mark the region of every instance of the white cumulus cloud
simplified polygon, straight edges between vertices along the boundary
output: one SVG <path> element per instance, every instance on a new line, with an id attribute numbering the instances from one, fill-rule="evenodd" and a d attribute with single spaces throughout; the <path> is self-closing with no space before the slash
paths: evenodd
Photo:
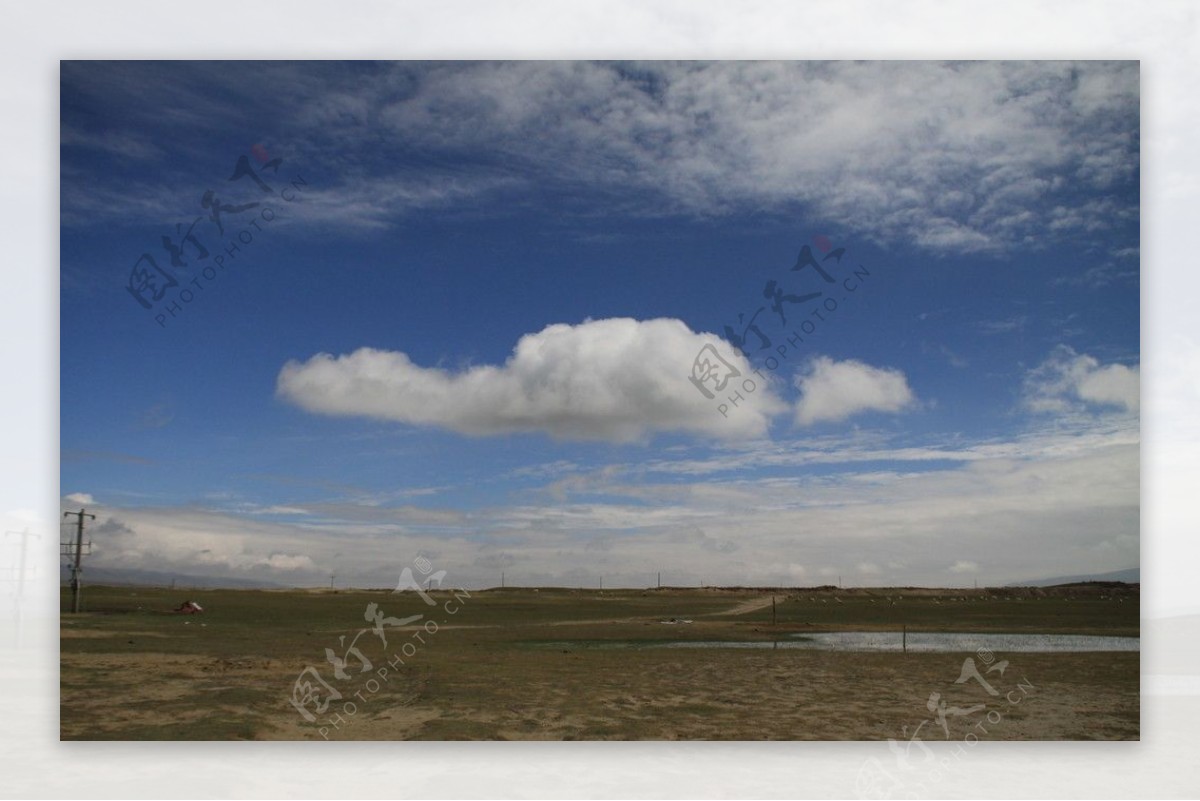
<path id="1" fill-rule="evenodd" d="M 1094 357 L 1078 353 L 1068 346 L 1060 344 L 1044 362 L 1029 372 L 1025 379 L 1024 401 L 1027 408 L 1035 412 L 1066 412 L 1079 411 L 1089 406 L 1114 407 L 1135 413 L 1140 407 L 1140 368 L 1116 363 L 1103 365 Z"/>
<path id="2" fill-rule="evenodd" d="M 277 395 L 307 411 L 332 415 L 369 417 L 417 425 L 435 426 L 470 435 L 490 435 L 520 432 L 544 432 L 561 439 L 632 441 L 657 432 L 681 431 L 721 438 L 765 435 L 770 416 L 786 407 L 760 379 L 749 400 L 720 414 L 721 392 L 707 399 L 689 379 L 695 358 L 707 344 L 743 376 L 753 373 L 748 361 L 715 335 L 695 333 L 678 319 L 639 320 L 614 318 L 586 321 L 577 325 L 555 324 L 521 338 L 504 365 L 479 365 L 460 371 L 418 366 L 403 352 L 363 348 L 345 355 L 318 354 L 303 362 L 289 361 L 277 378 Z M 726 393 L 733 393 L 741 377 L 730 379 Z"/>
<path id="3" fill-rule="evenodd" d="M 800 425 L 807 426 L 818 422 L 839 421 L 859 413 L 871 411 L 898 412 L 912 406 L 916 400 L 904 374 L 898 370 L 871 366 L 856 360 L 835 361 L 822 355 L 811 360 L 807 372 L 797 377 L 795 382 L 802 395 L 796 405 L 795 420 Z"/>

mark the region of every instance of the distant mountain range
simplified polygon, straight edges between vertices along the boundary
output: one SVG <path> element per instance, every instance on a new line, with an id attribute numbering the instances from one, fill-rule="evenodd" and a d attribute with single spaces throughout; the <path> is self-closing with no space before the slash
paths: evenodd
<path id="1" fill-rule="evenodd" d="M 1037 586 L 1041 587 L 1094 581 L 1111 582 L 1140 583 L 1140 568 L 1131 568 L 1107 573 L 1052 577 L 1011 583 L 1005 586 L 1015 587 L 1022 586 Z"/>
<path id="2" fill-rule="evenodd" d="M 161 571 L 133 569 L 86 568 L 84 574 L 85 584 L 125 585 L 171 587 L 173 580 L 177 588 L 214 589 L 282 589 L 290 586 L 263 580 L 222 576 L 199 576 Z M 1140 568 L 1130 568 L 1107 573 L 1049 577 L 1015 582 L 1005 585 L 1009 587 L 1039 587 L 1095 581 L 1100 582 L 1111 582 L 1140 583 Z M 69 582 L 70 572 L 65 566 L 60 572 L 60 582 Z"/>
<path id="3" fill-rule="evenodd" d="M 161 571 L 130 569 L 92 568 L 86 567 L 83 574 L 84 585 L 119 585 L 171 587 L 173 582 L 178 589 L 278 589 L 286 587 L 286 585 L 254 579 L 217 576 L 197 576 Z M 64 566 L 60 571 L 60 582 L 65 583 L 70 581 L 70 569 Z"/>

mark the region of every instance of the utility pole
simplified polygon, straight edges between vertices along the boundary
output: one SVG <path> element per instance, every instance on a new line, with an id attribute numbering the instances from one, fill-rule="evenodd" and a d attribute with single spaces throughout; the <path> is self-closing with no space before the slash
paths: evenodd
<path id="1" fill-rule="evenodd" d="M 95 515 L 86 513 L 85 508 L 77 512 L 64 512 L 64 518 L 73 515 L 77 517 L 77 534 L 73 554 L 74 558 L 73 562 L 71 583 L 72 593 L 72 613 L 79 613 L 81 608 L 81 578 L 82 568 L 84 520 L 88 518 L 95 520 Z"/>
<path id="2" fill-rule="evenodd" d="M 505 588 L 505 574 L 506 573 L 502 572 L 501 583 L 501 588 Z"/>
<path id="3" fill-rule="evenodd" d="M 657 575 L 657 586 L 660 590 L 661 588 L 661 571 L 659 571 Z"/>
<path id="4" fill-rule="evenodd" d="M 30 537 L 40 538 L 40 535 L 31 533 L 27 526 L 23 532 L 9 531 L 4 532 L 6 537 L 11 534 L 21 536 L 21 541 L 18 568 L 16 596 L 16 642 L 19 648 L 21 642 L 25 572 L 27 542 Z"/>
<path id="5" fill-rule="evenodd" d="M 5 532 L 6 538 L 9 534 L 20 536 L 21 540 L 19 556 L 17 584 L 16 594 L 18 599 L 23 597 L 24 589 L 27 542 L 30 537 L 40 538 L 40 535 L 32 534 L 27 527 L 22 532 L 10 531 Z"/>

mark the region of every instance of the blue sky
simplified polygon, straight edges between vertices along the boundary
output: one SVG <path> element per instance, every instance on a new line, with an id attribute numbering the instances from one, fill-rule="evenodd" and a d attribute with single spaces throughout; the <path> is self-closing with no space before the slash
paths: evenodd
<path id="1" fill-rule="evenodd" d="M 669 583 L 968 584 L 1121 569 L 1139 564 L 1139 76 L 1136 62 L 808 63 L 431 63 L 63 62 L 61 72 L 61 442 L 63 508 L 96 511 L 94 565 L 249 578 L 287 584 L 394 585 L 400 569 L 422 554 L 464 586 L 516 583 L 645 586 L 660 569 Z M 705 344 L 742 374 L 709 400 L 688 379 Z M 144 252 L 177 284 L 142 306 L 130 291 L 131 271 Z M 753 333 L 739 356 L 723 332 L 763 308 L 755 321 L 773 344 L 763 350 Z M 184 243 L 178 268 L 160 243 L 190 226 L 209 256 Z M 822 297 L 783 305 L 786 328 L 763 295 L 770 280 L 786 294 Z M 834 281 L 793 266 L 805 245 L 821 262 Z M 735 408 L 718 409 L 748 376 L 756 388 Z M 202 201 L 209 189 L 220 199 L 223 234 Z"/>

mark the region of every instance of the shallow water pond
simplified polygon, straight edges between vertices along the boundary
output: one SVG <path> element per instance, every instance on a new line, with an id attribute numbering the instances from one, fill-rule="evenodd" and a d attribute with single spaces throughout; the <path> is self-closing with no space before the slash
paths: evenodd
<path id="1" fill-rule="evenodd" d="M 1099 652 L 1140 650 L 1140 638 L 1086 635 L 1040 634 L 909 632 L 907 636 L 907 650 L 911 652 L 973 652 L 979 649 L 1007 652 Z M 688 641 L 668 643 L 660 646 L 674 648 L 794 648 L 839 651 L 899 652 L 904 648 L 901 632 L 826 632 L 790 636 L 777 642 L 734 642 Z"/>
<path id="2" fill-rule="evenodd" d="M 592 650 L 673 648 L 682 649 L 796 649 L 853 652 L 901 652 L 904 647 L 901 632 L 823 632 L 787 635 L 776 641 L 772 641 L 600 640 L 543 641 L 531 643 L 532 647 L 550 649 L 581 649 Z M 907 651 L 915 653 L 971 653 L 981 649 L 1013 653 L 1023 652 L 1064 653 L 1125 651 L 1136 652 L 1140 650 L 1140 637 L 1056 634 L 909 632 L 907 636 Z"/>

